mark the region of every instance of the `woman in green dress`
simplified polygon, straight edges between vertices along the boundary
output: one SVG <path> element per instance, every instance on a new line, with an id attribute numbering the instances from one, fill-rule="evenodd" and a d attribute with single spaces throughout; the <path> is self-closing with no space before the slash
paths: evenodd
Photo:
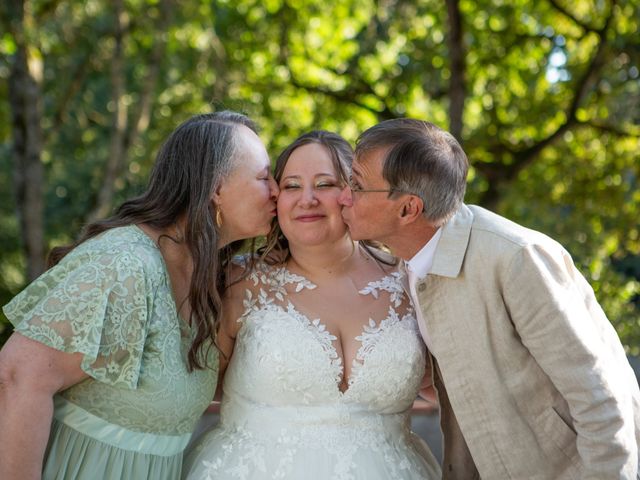
<path id="1" fill-rule="evenodd" d="M 269 231 L 278 191 L 269 169 L 269 158 L 251 120 L 240 114 L 228 111 L 195 116 L 178 127 L 167 140 L 158 155 L 146 192 L 125 202 L 111 218 L 89 225 L 77 245 L 55 249 L 50 257 L 53 266 L 3 308 L 16 329 L 0 352 L 0 476 L 3 480 L 50 479 L 175 479 L 180 478 L 182 453 L 201 414 L 212 399 L 217 381 L 218 352 L 214 344 L 227 262 L 243 240 Z"/>

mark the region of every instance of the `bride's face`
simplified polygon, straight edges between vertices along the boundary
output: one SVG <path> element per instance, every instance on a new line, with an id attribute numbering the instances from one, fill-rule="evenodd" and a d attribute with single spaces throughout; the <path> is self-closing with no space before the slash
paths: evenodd
<path id="1" fill-rule="evenodd" d="M 338 200 L 343 186 L 335 170 L 329 154 L 322 145 L 311 143 L 300 147 L 292 152 L 283 171 L 279 186 L 280 194 L 277 205 L 278 220 L 281 230 L 291 245 L 320 245 L 326 242 L 334 242 L 347 234 L 346 226 L 342 220 L 341 207 Z"/>

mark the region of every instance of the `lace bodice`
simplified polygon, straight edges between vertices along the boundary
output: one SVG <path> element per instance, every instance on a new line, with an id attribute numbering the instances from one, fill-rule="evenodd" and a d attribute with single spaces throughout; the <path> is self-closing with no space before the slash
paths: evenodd
<path id="1" fill-rule="evenodd" d="M 424 373 L 425 351 L 419 336 L 414 314 L 403 290 L 401 272 L 394 272 L 367 284 L 359 291 L 359 295 L 370 295 L 376 300 L 385 295 L 388 306 L 385 318 L 371 318 L 363 324 L 360 335 L 355 338 L 361 345 L 353 361 L 347 390 L 343 393 L 339 388 L 344 372 L 342 361 L 334 346 L 335 336 L 325 326 L 321 318 L 310 318 L 302 313 L 304 306 L 298 307 L 297 299 L 303 299 L 302 292 L 316 289 L 315 285 L 305 278 L 290 272 L 285 267 L 271 267 L 261 263 L 246 281 L 244 311 L 233 357 L 224 382 L 224 390 L 261 403 L 266 402 L 273 405 L 314 405 L 338 402 L 353 404 L 368 410 L 389 412 L 406 410 L 413 402 Z"/>
<path id="2" fill-rule="evenodd" d="M 342 342 L 360 343 L 350 369 L 345 369 L 335 344 L 339 341 L 316 311 L 322 311 L 322 302 L 332 302 L 313 282 L 284 268 L 261 265 L 235 289 L 243 292 L 243 310 L 234 350 L 224 379 L 220 426 L 205 435 L 189 453 L 186 465 L 189 479 L 257 480 L 266 478 L 324 480 L 411 480 L 440 478 L 439 466 L 424 443 L 410 431 L 408 411 L 417 394 L 425 369 L 425 347 L 420 339 L 414 313 L 404 292 L 400 272 L 385 274 L 359 287 L 356 295 L 367 297 L 365 312 L 372 312 L 371 318 L 360 318 L 363 309 L 344 312 L 344 322 L 358 322 L 360 333 L 354 338 L 341 338 Z M 349 372 L 346 390 L 341 391 L 345 370 Z"/>

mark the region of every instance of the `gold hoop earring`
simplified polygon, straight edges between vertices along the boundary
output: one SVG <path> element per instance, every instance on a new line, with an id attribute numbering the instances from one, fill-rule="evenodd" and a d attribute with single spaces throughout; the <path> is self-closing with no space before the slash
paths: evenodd
<path id="1" fill-rule="evenodd" d="M 223 223 L 221 211 L 219 207 L 217 207 L 216 210 L 216 214 L 215 219 L 217 227 L 219 228 L 221 227 Z"/>

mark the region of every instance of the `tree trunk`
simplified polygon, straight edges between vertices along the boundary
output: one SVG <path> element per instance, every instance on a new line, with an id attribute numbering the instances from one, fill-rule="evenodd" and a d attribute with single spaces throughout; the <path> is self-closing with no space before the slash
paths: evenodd
<path id="1" fill-rule="evenodd" d="M 30 21 L 28 14 L 28 5 L 24 2 L 13 2 L 10 22 L 17 48 L 14 57 L 9 79 L 9 96 L 13 136 L 14 170 L 14 177 L 17 212 L 27 265 L 27 277 L 30 282 L 45 270 L 43 211 L 43 166 L 41 161 L 42 143 L 42 129 L 41 125 L 42 111 L 41 85 L 42 79 L 42 60 L 32 54 L 34 47 L 28 40 L 27 26 Z"/>
<path id="2" fill-rule="evenodd" d="M 128 110 L 125 99 L 124 47 L 124 35 L 127 19 L 122 0 L 114 0 L 113 4 L 115 11 L 115 44 L 113 56 L 111 62 L 111 70 L 112 100 L 114 107 L 112 119 L 110 146 L 103 179 L 98 194 L 95 208 L 90 214 L 87 221 L 91 222 L 109 215 L 112 206 L 116 180 L 118 176 L 125 153 L 125 142 L 128 119 Z"/>
<path id="3" fill-rule="evenodd" d="M 125 154 L 130 148 L 135 146 L 140 140 L 141 135 L 149 126 L 156 97 L 155 93 L 160 71 L 160 67 L 165 56 L 169 26 L 173 13 L 174 2 L 171 0 L 160 0 L 158 5 L 160 14 L 159 21 L 157 27 L 158 31 L 155 37 L 155 42 L 152 48 L 148 62 L 147 72 L 141 86 L 139 106 L 136 112 L 132 122 L 134 126 L 125 143 Z"/>
<path id="4" fill-rule="evenodd" d="M 465 70 L 465 65 L 464 50 L 462 34 L 462 20 L 459 5 L 459 0 L 446 0 L 447 5 L 449 25 L 449 32 L 448 39 L 451 75 L 449 94 L 450 102 L 449 106 L 450 132 L 462 144 L 463 113 L 466 92 L 464 82 Z"/>
<path id="5" fill-rule="evenodd" d="M 157 36 L 148 60 L 147 71 L 141 86 L 137 107 L 130 119 L 127 106 L 124 100 L 127 92 L 126 72 L 124 70 L 124 36 L 129 27 L 128 18 L 122 0 L 115 0 L 114 5 L 116 13 L 115 38 L 116 42 L 111 67 L 112 100 L 114 107 L 109 154 L 106 165 L 104 177 L 98 195 L 95 209 L 89 216 L 89 222 L 108 216 L 112 210 L 116 181 L 121 175 L 126 162 L 126 158 L 131 147 L 139 142 L 141 134 L 149 125 L 155 100 L 155 91 L 158 81 L 160 66 L 166 52 L 167 32 L 172 16 L 172 11 L 174 4 L 171 0 L 161 0 L 159 4 L 160 15 Z"/>

